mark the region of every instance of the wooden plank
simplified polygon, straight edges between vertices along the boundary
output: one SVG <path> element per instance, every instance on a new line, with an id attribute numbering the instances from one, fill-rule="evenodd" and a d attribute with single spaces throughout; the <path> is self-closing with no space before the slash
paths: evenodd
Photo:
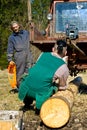
<path id="1" fill-rule="evenodd" d="M 0 130 L 16 130 L 18 129 L 14 126 L 16 125 L 14 121 L 6 121 L 2 120 L 4 121 L 0 121 Z"/>

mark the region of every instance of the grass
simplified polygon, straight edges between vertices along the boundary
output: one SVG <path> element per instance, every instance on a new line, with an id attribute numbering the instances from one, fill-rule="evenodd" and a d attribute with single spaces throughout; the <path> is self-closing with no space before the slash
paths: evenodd
<path id="1" fill-rule="evenodd" d="M 18 93 L 17 93 L 13 94 L 15 93 L 10 93 L 11 88 L 12 89 L 9 83 L 8 78 L 8 74 L 7 70 L 0 70 L 0 110 L 19 110 L 19 108 L 23 105 L 22 101 L 20 101 L 18 97 Z"/>

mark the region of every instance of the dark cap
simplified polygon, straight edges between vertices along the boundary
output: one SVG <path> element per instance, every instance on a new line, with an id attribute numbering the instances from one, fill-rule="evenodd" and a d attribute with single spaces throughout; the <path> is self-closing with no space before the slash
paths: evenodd
<path id="1" fill-rule="evenodd" d="M 57 44 L 58 46 L 67 47 L 67 43 L 63 40 L 57 40 Z"/>

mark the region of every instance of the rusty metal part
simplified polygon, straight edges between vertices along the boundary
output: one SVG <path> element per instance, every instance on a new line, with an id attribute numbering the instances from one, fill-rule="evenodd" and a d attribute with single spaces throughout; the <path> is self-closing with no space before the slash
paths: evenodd
<path id="1" fill-rule="evenodd" d="M 86 56 L 86 54 L 76 45 L 76 41 L 73 41 L 72 39 L 71 43 L 75 48 L 76 49 L 83 55 Z"/>

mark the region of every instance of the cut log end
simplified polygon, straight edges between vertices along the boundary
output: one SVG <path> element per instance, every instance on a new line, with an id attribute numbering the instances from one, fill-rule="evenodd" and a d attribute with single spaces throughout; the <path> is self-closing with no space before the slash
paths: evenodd
<path id="1" fill-rule="evenodd" d="M 65 101 L 60 98 L 56 97 L 53 97 L 49 99 L 42 105 L 40 112 L 40 116 L 44 124 L 49 127 L 53 128 L 57 128 L 61 127 L 67 123 L 70 117 L 70 109 L 66 101 Z"/>

